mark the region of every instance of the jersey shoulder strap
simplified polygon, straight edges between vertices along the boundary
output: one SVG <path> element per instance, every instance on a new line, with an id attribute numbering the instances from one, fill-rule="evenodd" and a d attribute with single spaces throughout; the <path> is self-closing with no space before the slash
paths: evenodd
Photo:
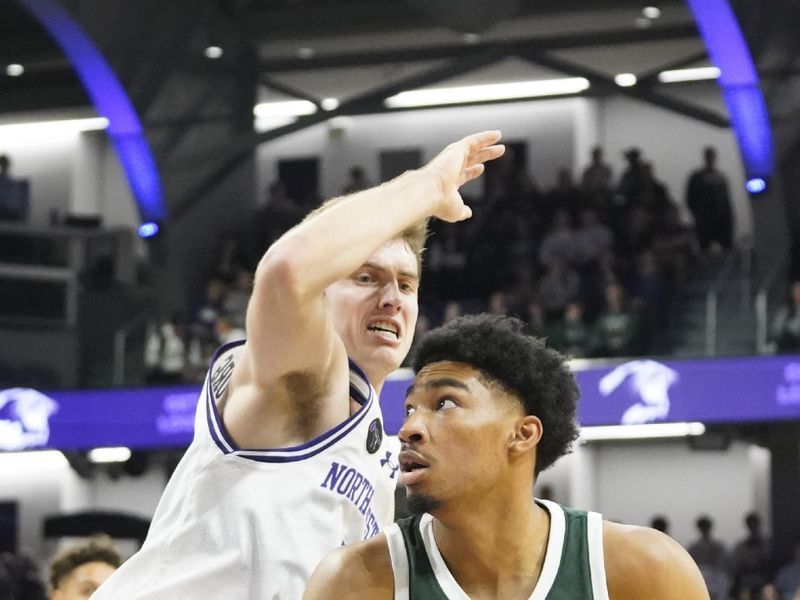
<path id="1" fill-rule="evenodd" d="M 536 500 L 547 507 L 551 515 L 551 525 L 554 512 L 561 511 L 564 517 L 563 547 L 554 580 L 547 596 L 548 600 L 577 599 L 608 600 L 603 554 L 602 535 L 602 516 L 597 513 L 578 510 L 546 501 Z"/>
<path id="2" fill-rule="evenodd" d="M 426 517 L 430 519 L 430 515 L 424 514 L 402 519 L 384 530 L 387 538 L 395 581 L 395 600 L 425 599 L 430 600 L 449 600 L 447 596 L 438 584 L 434 570 L 430 562 L 421 530 L 421 520 Z"/>

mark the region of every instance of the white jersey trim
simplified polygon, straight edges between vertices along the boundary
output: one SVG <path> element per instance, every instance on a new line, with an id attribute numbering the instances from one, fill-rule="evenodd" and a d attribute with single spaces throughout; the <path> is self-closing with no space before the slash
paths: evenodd
<path id="1" fill-rule="evenodd" d="M 566 519 L 562 507 L 556 503 L 546 500 L 537 499 L 536 502 L 542 506 L 548 511 L 550 518 L 550 527 L 544 563 L 538 580 L 531 595 L 529 600 L 545 600 L 551 589 L 558 574 L 566 533 Z"/>
<path id="2" fill-rule="evenodd" d="M 214 442 L 224 453 L 260 462 L 283 463 L 301 461 L 312 457 L 327 449 L 346 436 L 361 423 L 367 415 L 377 396 L 364 372 L 350 359 L 350 394 L 362 406 L 346 420 L 315 438 L 301 445 L 283 448 L 265 449 L 239 449 L 225 430 L 211 381 L 211 372 L 215 361 L 229 350 L 244 343 L 244 340 L 221 346 L 212 359 L 206 383 L 206 414 L 209 431 Z"/>
<path id="3" fill-rule="evenodd" d="M 603 530 L 603 524 L 602 517 L 599 513 L 593 512 L 587 512 L 587 529 L 589 560 L 592 586 L 593 600 L 609 600 L 605 568 L 604 563 Z"/>
<path id="4" fill-rule="evenodd" d="M 550 516 L 550 525 L 545 559 L 541 573 L 529 600 L 545 600 L 552 587 L 558 573 L 565 537 L 566 529 L 565 516 L 559 504 L 544 500 L 537 500 L 548 512 Z M 426 513 L 420 520 L 419 528 L 428 557 L 437 581 L 443 592 L 452 600 L 469 600 L 469 598 L 457 582 L 447 567 L 435 541 L 432 524 L 433 517 Z"/>
<path id="5" fill-rule="evenodd" d="M 397 523 L 393 523 L 382 530 L 386 537 L 388 546 L 394 579 L 394 600 L 410 600 L 409 577 L 409 569 L 407 553 L 402 533 Z"/>

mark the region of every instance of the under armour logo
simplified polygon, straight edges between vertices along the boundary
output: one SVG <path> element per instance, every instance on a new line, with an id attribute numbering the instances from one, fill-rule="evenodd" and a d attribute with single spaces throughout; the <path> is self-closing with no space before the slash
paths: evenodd
<path id="1" fill-rule="evenodd" d="M 383 468 L 383 466 L 388 466 L 391 471 L 390 478 L 394 479 L 397 472 L 399 468 L 399 465 L 392 462 L 391 459 L 391 455 L 392 455 L 391 451 L 386 451 L 386 457 L 380 460 L 380 464 Z"/>

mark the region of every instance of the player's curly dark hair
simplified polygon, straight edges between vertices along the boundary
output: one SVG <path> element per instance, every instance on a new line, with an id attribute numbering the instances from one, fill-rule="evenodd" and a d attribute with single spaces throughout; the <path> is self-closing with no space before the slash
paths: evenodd
<path id="1" fill-rule="evenodd" d="M 110 537 L 104 534 L 95 534 L 85 541 L 70 547 L 58 554 L 50 564 L 48 577 L 51 590 L 57 590 L 67 577 L 76 569 L 84 564 L 95 562 L 105 563 L 116 569 L 122 564 L 121 556 Z"/>
<path id="2" fill-rule="evenodd" d="M 484 314 L 463 316 L 429 332 L 422 340 L 417 349 L 413 361 L 413 369 L 416 373 L 427 364 L 440 361 L 452 361 L 466 363 L 476 368 L 491 382 L 495 382 L 518 397 L 526 413 L 537 416 L 543 424 L 543 434 L 537 448 L 536 474 L 552 465 L 557 459 L 568 452 L 579 433 L 575 419 L 579 391 L 574 376 L 567 366 L 565 356 L 546 346 L 543 340 L 522 333 L 523 324 L 518 318 Z"/>

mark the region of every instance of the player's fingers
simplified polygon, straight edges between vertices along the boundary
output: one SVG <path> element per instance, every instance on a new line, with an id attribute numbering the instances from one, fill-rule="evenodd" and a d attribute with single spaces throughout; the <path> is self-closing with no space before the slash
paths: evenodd
<path id="1" fill-rule="evenodd" d="M 503 133 L 499 130 L 487 130 L 467 136 L 461 141 L 467 142 L 472 151 L 478 150 L 481 148 L 495 144 L 501 139 Z"/>
<path id="2" fill-rule="evenodd" d="M 504 154 L 506 149 L 504 145 L 498 144 L 480 150 L 469 157 L 467 162 L 467 166 L 471 166 L 478 163 L 484 163 L 498 158 Z"/>
<path id="3" fill-rule="evenodd" d="M 464 176 L 462 184 L 467 182 L 478 177 L 483 173 L 484 169 L 483 163 L 479 163 L 465 168 L 464 172 Z"/>

